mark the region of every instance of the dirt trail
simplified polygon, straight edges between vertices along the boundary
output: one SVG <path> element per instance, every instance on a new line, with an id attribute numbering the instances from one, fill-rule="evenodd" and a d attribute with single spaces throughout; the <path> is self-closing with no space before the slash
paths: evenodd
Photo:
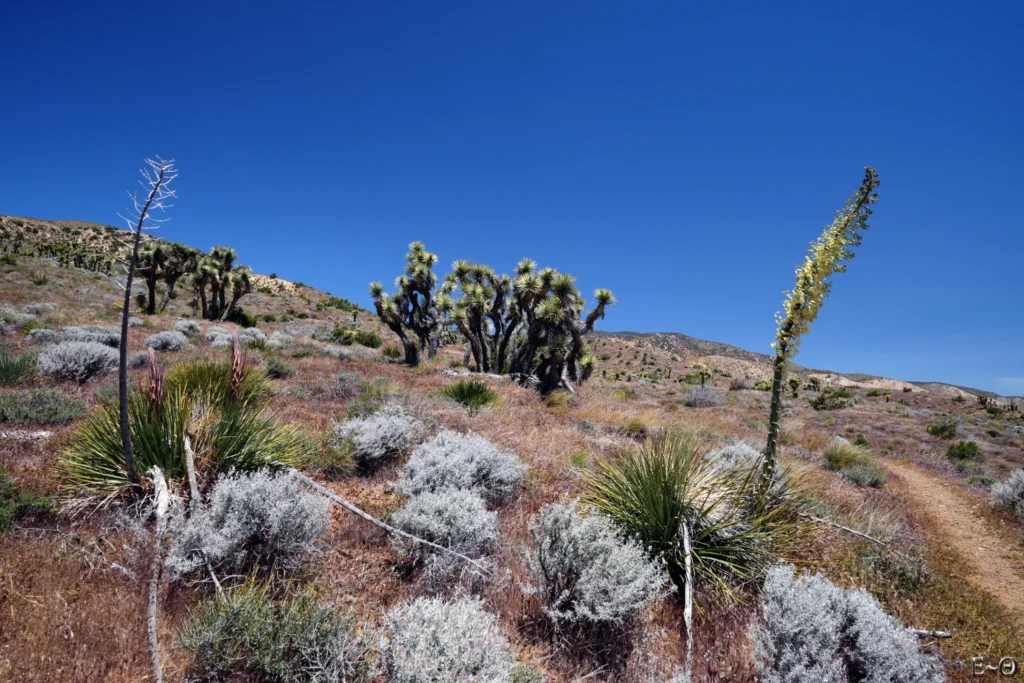
<path id="1" fill-rule="evenodd" d="M 972 573 L 965 578 L 994 597 L 1008 609 L 1024 617 L 1024 567 L 1013 545 L 1002 538 L 987 521 L 972 512 L 973 502 L 956 484 L 908 463 L 889 460 L 885 464 L 906 481 L 913 504 L 933 520 L 942 541 L 946 543 L 972 567 Z"/>

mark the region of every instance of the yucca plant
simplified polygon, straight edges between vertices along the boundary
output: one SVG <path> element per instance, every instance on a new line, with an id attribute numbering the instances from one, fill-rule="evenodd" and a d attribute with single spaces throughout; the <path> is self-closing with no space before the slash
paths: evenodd
<path id="1" fill-rule="evenodd" d="M 6 351 L 0 350 L 0 384 L 14 384 L 30 377 L 35 372 L 35 354 L 26 353 L 19 355 L 13 354 Z"/>
<path id="2" fill-rule="evenodd" d="M 684 534 L 688 532 L 694 586 L 709 593 L 738 598 L 742 587 L 758 578 L 774 558 L 774 551 L 795 533 L 796 525 L 787 521 L 786 506 L 766 503 L 758 493 L 757 468 L 722 469 L 709 460 L 691 437 L 673 433 L 661 433 L 652 437 L 637 449 L 598 463 L 597 471 L 590 476 L 583 501 L 616 522 L 626 533 L 640 541 L 652 555 L 664 558 L 671 580 L 682 589 L 686 583 L 686 552 Z M 785 499 L 787 487 L 783 486 L 781 496 Z"/>
<path id="3" fill-rule="evenodd" d="M 498 394 L 487 385 L 485 381 L 473 379 L 474 380 L 459 380 L 443 388 L 440 393 L 443 397 L 460 404 L 467 408 L 472 414 L 482 408 L 495 404 L 499 398 Z"/>
<path id="4" fill-rule="evenodd" d="M 233 363 L 194 361 L 175 366 L 164 378 L 153 352 L 151 356 L 148 384 L 134 388 L 129 397 L 129 423 L 136 457 L 134 463 L 136 475 L 158 465 L 169 479 L 185 477 L 184 438 L 189 433 L 195 451 L 197 468 L 205 478 L 233 469 L 250 471 L 277 464 L 298 466 L 313 456 L 317 444 L 298 429 L 280 423 L 264 411 L 269 394 L 269 386 L 265 375 L 245 363 L 237 351 Z M 59 462 L 63 490 L 71 496 L 86 501 L 118 495 L 129 487 L 130 479 L 124 463 L 117 404 L 105 404 L 87 417 Z"/>

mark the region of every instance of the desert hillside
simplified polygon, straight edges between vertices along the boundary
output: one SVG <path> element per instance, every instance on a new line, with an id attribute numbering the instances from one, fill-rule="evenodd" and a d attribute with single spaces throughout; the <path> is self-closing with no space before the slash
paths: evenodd
<path id="1" fill-rule="evenodd" d="M 968 680 L 972 657 L 1024 654 L 1024 521 L 992 494 L 992 486 L 1024 467 L 1024 421 L 1013 400 L 951 386 L 793 368 L 779 436 L 788 513 L 713 528 L 726 512 L 708 511 L 691 539 L 703 554 L 691 584 L 620 527 L 601 527 L 601 477 L 668 440 L 705 479 L 746 493 L 745 484 L 715 468 L 728 457 L 758 457 L 768 431 L 770 358 L 679 334 L 594 333 L 586 336 L 594 364 L 588 379 L 545 396 L 496 373 L 472 373 L 461 338 L 447 334 L 436 356 L 405 366 L 399 338 L 371 311 L 298 282 L 250 274 L 245 295 L 219 319 L 203 319 L 184 279 L 161 312 L 145 313 L 146 283 L 136 280 L 127 348 L 138 424 L 136 457 L 165 471 L 170 499 L 166 542 L 156 552 L 153 495 L 160 487 L 145 468 L 139 489 L 129 486 L 111 425 L 118 373 L 110 361 L 121 313 L 121 274 L 86 256 L 118 257 L 124 232 L 94 224 L 1 217 L 0 228 L 0 681 L 141 681 L 150 676 L 147 612 L 151 578 L 158 566 L 156 635 L 167 680 L 286 680 L 266 672 L 301 660 L 302 640 L 286 640 L 274 623 L 328 624 L 345 642 L 331 640 L 330 677 L 316 678 L 307 666 L 296 680 L 403 680 L 394 675 L 404 640 L 425 616 L 408 605 L 447 611 L 452 648 L 504 681 L 681 681 L 688 667 L 694 681 L 756 681 L 755 631 L 766 618 L 761 595 L 765 572 L 782 562 L 825 577 L 839 588 L 867 590 L 899 624 L 886 624 L 916 661 L 933 664 L 950 680 Z M 283 527 L 255 532 L 244 547 L 216 554 L 230 536 L 204 509 L 226 510 L 247 491 L 251 525 L 262 500 L 306 539 L 282 550 Z M 544 572 L 544 559 L 558 555 L 543 525 L 555 526 L 561 513 L 583 548 L 602 544 L 591 558 L 606 574 L 577 576 L 564 592 Z M 230 482 L 231 472 L 261 472 L 272 481 Z M 442 547 L 417 545 L 392 531 L 396 526 Z M 322 491 L 352 504 L 379 524 L 327 500 Z M 684 585 L 691 586 L 696 607 L 688 630 Z M 75 344 L 92 344 L 93 361 L 71 356 Z M 196 482 L 182 463 L 187 435 Z M 740 524 L 764 534 L 745 546 Z M 288 474 L 290 467 L 321 488 L 321 493 Z M 81 253 L 80 266 L 52 252 Z M 597 326 L 615 328 L 614 307 Z M 556 560 L 583 572 L 567 551 Z M 704 505 L 721 503 L 710 488 Z M 450 481 L 430 489 L 430 476 Z"/>

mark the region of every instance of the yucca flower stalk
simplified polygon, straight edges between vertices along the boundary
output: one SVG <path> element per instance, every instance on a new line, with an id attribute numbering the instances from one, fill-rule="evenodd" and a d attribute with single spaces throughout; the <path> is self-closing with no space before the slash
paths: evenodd
<path id="1" fill-rule="evenodd" d="M 774 368 L 768 438 L 762 470 L 762 490 L 770 486 L 775 476 L 783 384 L 788 361 L 796 355 L 802 336 L 808 332 L 831 288 L 830 276 L 846 270 L 846 262 L 854 257 L 853 248 L 861 244 L 861 232 L 869 228 L 868 220 L 872 213 L 871 206 L 878 201 L 879 180 L 876 171 L 866 166 L 864 178 L 860 187 L 847 201 L 844 208 L 836 213 L 835 218 L 818 239 L 811 244 L 803 263 L 796 269 L 796 283 L 794 289 L 788 292 L 783 304 L 784 314 L 776 313 L 777 329 L 776 341 L 772 345 L 776 352 Z"/>

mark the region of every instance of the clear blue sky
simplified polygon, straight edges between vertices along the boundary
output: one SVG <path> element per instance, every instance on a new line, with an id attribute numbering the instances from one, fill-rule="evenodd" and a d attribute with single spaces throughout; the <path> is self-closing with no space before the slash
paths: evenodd
<path id="1" fill-rule="evenodd" d="M 603 323 L 607 330 L 673 331 L 768 352 L 783 291 L 792 286 L 794 265 L 871 164 L 883 179 L 873 227 L 795 360 L 806 366 L 971 385 L 1007 394 L 1024 394 L 1021 255 L 1024 244 L 1024 48 L 1024 7 L 1019 2 L 929 3 L 539 3 L 361 2 L 4 3 L 0 19 L 5 27 L 0 67 L 0 213 L 115 223 L 142 157 L 158 154 L 178 160 L 178 201 L 161 236 L 201 247 L 230 243 L 256 271 L 299 280 L 368 305 L 367 282 L 394 280 L 408 242 L 421 238 L 444 264 L 466 257 L 509 271 L 523 255 L 577 275 L 585 292 L 609 286 L 620 300 Z"/>

